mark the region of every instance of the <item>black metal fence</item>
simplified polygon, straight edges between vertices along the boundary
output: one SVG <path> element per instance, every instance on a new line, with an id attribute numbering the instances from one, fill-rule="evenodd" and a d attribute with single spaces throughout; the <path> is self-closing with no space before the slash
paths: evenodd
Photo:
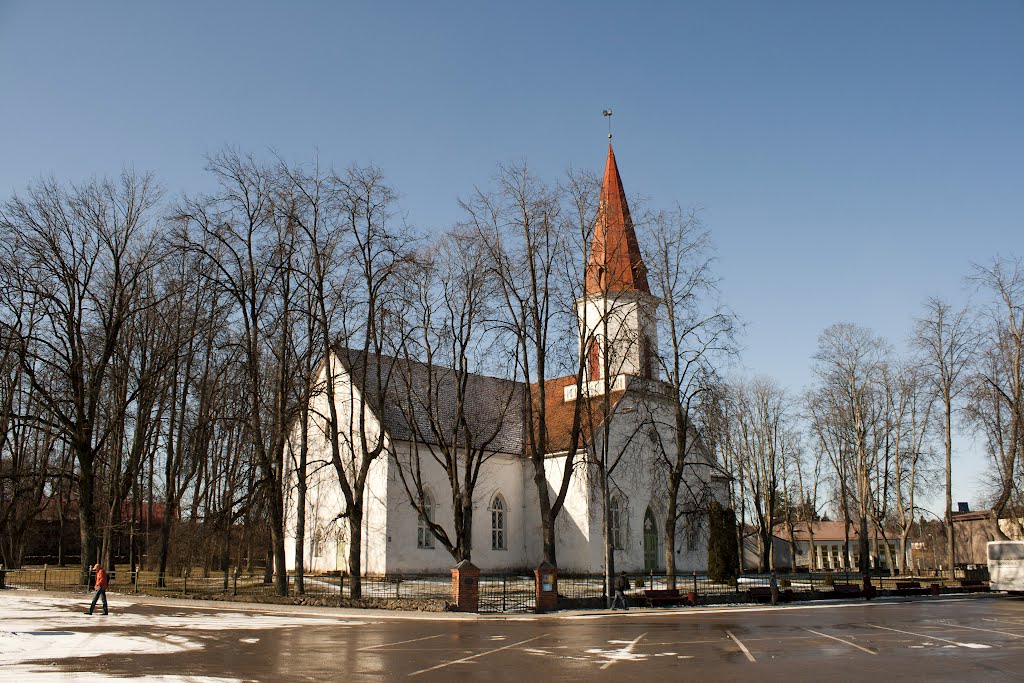
<path id="1" fill-rule="evenodd" d="M 198 597 L 220 595 L 274 596 L 278 592 L 275 584 L 266 582 L 263 573 L 242 573 L 198 575 L 191 574 L 159 576 L 156 572 L 133 572 L 123 570 L 112 573 L 108 592 L 177 595 Z M 451 600 L 451 578 L 442 576 L 384 576 L 380 577 L 363 577 L 361 583 L 362 597 L 389 600 Z M 71 592 L 92 590 L 95 575 L 84 576 L 79 568 L 44 568 L 11 569 L 4 572 L 7 587 Z M 324 598 L 351 599 L 352 579 L 335 573 L 328 574 L 307 574 L 302 577 L 301 586 L 296 574 L 288 574 L 288 595 Z"/>
<path id="2" fill-rule="evenodd" d="M 534 576 L 522 574 L 511 576 L 481 576 L 479 584 L 479 612 L 516 612 L 533 611 L 536 606 L 536 585 Z"/>
<path id="3" fill-rule="evenodd" d="M 161 577 L 154 572 L 120 570 L 114 574 L 107 591 L 196 597 L 243 596 L 277 596 L 276 585 L 265 582 L 264 573 L 237 573 L 200 576 L 189 574 Z M 451 577 L 447 575 L 417 576 L 362 577 L 362 598 L 395 602 L 388 606 L 416 608 L 418 602 L 451 600 Z M 536 605 L 536 589 L 534 576 L 525 572 L 505 575 L 482 575 L 479 584 L 479 612 L 533 611 Z M 94 576 L 83 576 L 79 568 L 50 568 L 45 567 L 2 571 L 7 587 L 84 593 L 92 588 Z M 684 594 L 691 592 L 713 600 L 717 595 L 730 602 L 750 599 L 751 588 L 770 588 L 771 574 L 744 574 L 733 584 L 715 582 L 704 574 L 690 573 L 675 576 L 675 588 Z M 862 585 L 862 575 L 854 572 L 776 574 L 777 588 L 796 592 L 841 593 Z M 305 574 L 300 585 L 295 574 L 288 574 L 288 595 L 323 599 L 328 605 L 351 599 L 352 578 L 335 574 Z M 562 574 L 558 579 L 558 596 L 570 600 L 598 599 L 605 595 L 603 576 Z M 879 590 L 898 590 L 915 581 L 924 589 L 935 583 L 960 586 L 960 582 L 945 576 L 872 576 L 872 585 Z M 667 589 L 671 581 L 663 574 L 630 574 L 630 595 L 640 602 L 646 589 Z"/>
<path id="4" fill-rule="evenodd" d="M 744 574 L 733 584 L 713 581 L 705 574 L 690 573 L 675 575 L 675 588 L 684 594 L 692 592 L 700 596 L 737 596 L 741 598 L 753 588 L 771 588 L 771 573 Z M 817 572 L 811 573 L 775 574 L 779 590 L 791 590 L 795 592 L 836 592 L 836 586 L 841 593 L 847 587 L 862 587 L 862 574 L 855 572 Z M 604 576 L 582 575 L 560 575 L 559 580 L 559 596 L 575 600 L 604 597 Z M 947 576 L 930 576 L 925 577 L 907 576 L 872 576 L 871 581 L 874 588 L 880 590 L 897 590 L 900 584 L 918 582 L 923 588 L 935 583 L 946 585 L 951 581 Z M 630 581 L 630 589 L 627 594 L 642 598 L 644 590 L 664 590 L 670 587 L 669 578 L 663 574 L 626 574 Z"/>

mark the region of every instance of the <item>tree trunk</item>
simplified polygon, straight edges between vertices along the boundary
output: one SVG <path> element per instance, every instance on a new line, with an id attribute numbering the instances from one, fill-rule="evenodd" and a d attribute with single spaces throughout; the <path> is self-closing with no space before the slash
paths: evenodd
<path id="1" fill-rule="evenodd" d="M 295 469 L 296 485 L 296 525 L 294 546 L 295 560 L 295 590 L 298 595 L 304 595 L 304 566 L 307 482 L 306 475 L 308 451 L 308 439 L 309 401 L 307 400 L 300 413 L 300 438 L 298 462 Z"/>
<path id="2" fill-rule="evenodd" d="M 669 498 L 664 529 L 664 552 L 666 568 L 667 588 L 672 589 L 676 589 L 676 571 L 675 552 L 676 538 L 674 521 L 677 516 L 678 503 L 676 495 L 670 495 Z"/>
<path id="3" fill-rule="evenodd" d="M 350 582 L 350 597 L 354 600 L 361 600 L 361 582 L 362 530 L 363 512 L 361 500 L 350 509 L 349 524 L 349 560 Z"/>
<path id="4" fill-rule="evenodd" d="M 286 564 L 283 512 L 283 503 L 278 495 L 270 502 L 271 512 L 271 536 L 274 561 L 276 592 L 278 596 L 288 596 L 288 578 Z"/>
<path id="5" fill-rule="evenodd" d="M 954 578 L 955 560 L 952 495 L 951 458 L 952 447 L 951 440 L 951 398 L 947 389 L 944 393 L 945 421 L 945 477 L 946 499 L 946 562 L 950 580 Z"/>
<path id="6" fill-rule="evenodd" d="M 89 574 L 92 564 L 99 560 L 97 553 L 97 539 L 94 503 L 95 493 L 95 479 L 93 468 L 92 453 L 81 452 L 89 447 L 78 446 L 79 453 L 78 457 L 80 465 L 79 482 L 79 496 L 78 501 L 79 513 L 81 548 L 80 564 L 81 572 L 81 582 L 89 584 Z"/>

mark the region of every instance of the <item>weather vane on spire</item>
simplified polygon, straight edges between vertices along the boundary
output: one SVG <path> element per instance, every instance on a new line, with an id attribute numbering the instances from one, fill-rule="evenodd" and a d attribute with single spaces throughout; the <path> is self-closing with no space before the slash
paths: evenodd
<path id="1" fill-rule="evenodd" d="M 606 109 L 602 111 L 602 115 L 608 119 L 608 140 L 612 139 L 611 124 L 611 118 L 613 113 L 612 109 Z"/>

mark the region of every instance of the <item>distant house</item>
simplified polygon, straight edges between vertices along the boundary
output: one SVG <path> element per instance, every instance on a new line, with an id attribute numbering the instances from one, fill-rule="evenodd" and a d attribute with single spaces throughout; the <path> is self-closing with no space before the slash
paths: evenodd
<path id="1" fill-rule="evenodd" d="M 55 563 L 78 559 L 80 551 L 79 507 L 76 499 L 62 500 L 55 497 L 46 497 L 41 502 L 39 514 L 33 517 L 27 528 L 21 562 L 32 564 Z M 143 502 L 134 515 L 134 530 L 132 526 L 133 513 L 131 502 L 125 502 L 120 505 L 119 522 L 113 529 L 113 554 L 116 562 L 128 556 L 128 545 L 133 534 L 138 538 L 147 530 L 155 536 L 168 518 L 163 502 Z"/>
<path id="2" fill-rule="evenodd" d="M 954 560 L 958 566 L 969 565 L 987 565 L 987 542 L 1002 539 L 996 532 L 996 519 L 993 510 L 970 511 L 966 504 L 961 503 L 961 511 L 952 514 L 954 537 Z M 999 519 L 998 527 L 1005 536 L 1012 540 L 1024 540 L 1024 517 Z"/>
<path id="3" fill-rule="evenodd" d="M 836 521 L 820 521 L 812 523 L 808 529 L 808 523 L 800 522 L 794 526 L 793 539 L 796 551 L 794 566 L 798 570 L 827 571 L 825 570 L 857 570 L 860 562 L 860 534 L 857 525 L 849 524 L 848 534 L 844 532 L 844 523 Z M 899 538 L 882 539 L 880 535 L 869 534 L 868 544 L 870 556 L 869 565 L 872 569 L 888 570 L 890 553 L 894 563 L 898 563 Z M 789 532 L 782 527 L 777 527 L 778 536 L 788 545 L 789 541 Z M 848 551 L 844 550 L 846 539 L 850 539 Z M 886 542 L 889 547 L 889 554 L 885 549 Z M 810 544 L 813 535 L 813 548 Z"/>

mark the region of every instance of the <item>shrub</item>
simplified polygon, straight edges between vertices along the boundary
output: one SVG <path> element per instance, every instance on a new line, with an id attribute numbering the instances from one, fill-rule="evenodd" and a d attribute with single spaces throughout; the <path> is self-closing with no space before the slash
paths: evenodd
<path id="1" fill-rule="evenodd" d="M 708 552 L 708 576 L 712 581 L 734 585 L 738 576 L 739 552 L 737 537 L 737 530 L 734 511 L 730 508 L 724 508 L 716 501 L 711 501 L 708 510 L 709 531 Z"/>

